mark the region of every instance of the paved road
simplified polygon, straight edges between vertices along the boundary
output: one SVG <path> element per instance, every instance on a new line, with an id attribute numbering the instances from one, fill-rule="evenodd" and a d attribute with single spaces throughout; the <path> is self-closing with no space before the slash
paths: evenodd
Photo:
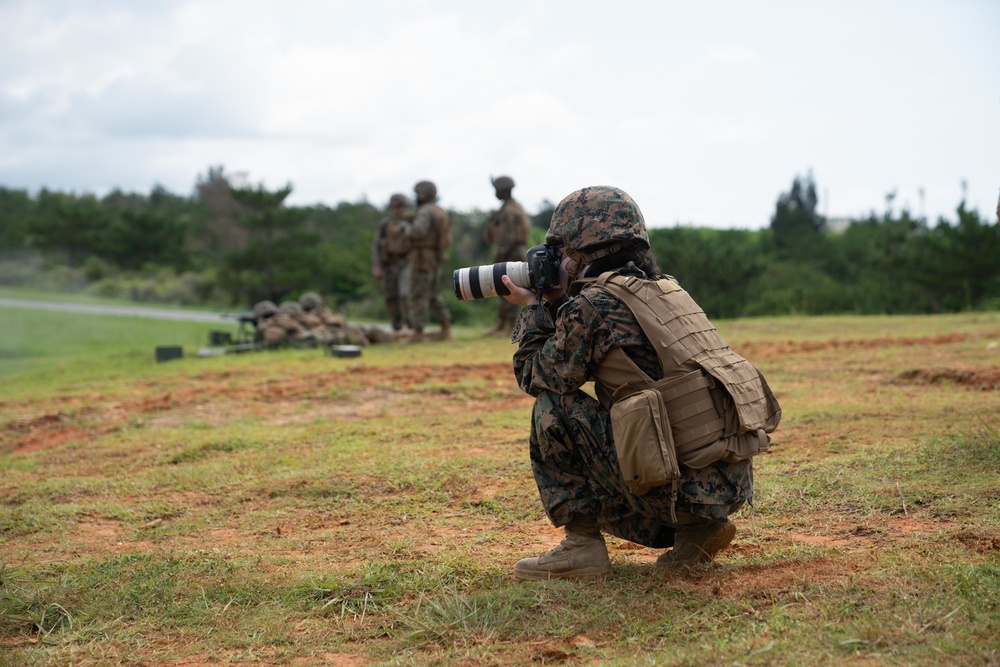
<path id="1" fill-rule="evenodd" d="M 0 297 L 0 308 L 25 308 L 94 314 L 129 316 L 174 320 L 191 321 L 219 322 L 226 318 L 223 314 L 202 311 L 171 308 L 151 308 L 135 306 L 116 306 L 63 302 L 6 298 Z"/>

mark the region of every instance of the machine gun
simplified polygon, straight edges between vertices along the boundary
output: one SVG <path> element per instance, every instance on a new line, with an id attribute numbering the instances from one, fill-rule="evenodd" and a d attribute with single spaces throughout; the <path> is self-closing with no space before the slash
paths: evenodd
<path id="1" fill-rule="evenodd" d="M 231 331 L 214 330 L 209 332 L 209 346 L 199 350 L 198 356 L 204 357 L 217 356 L 225 354 L 253 351 L 258 350 L 258 344 L 256 340 L 256 319 L 252 312 L 247 311 L 240 313 L 224 313 L 220 316 L 225 319 L 234 320 L 239 324 L 235 334 Z"/>
<path id="2" fill-rule="evenodd" d="M 247 344 L 254 344 L 256 336 L 256 318 L 252 312 L 248 311 L 240 313 L 224 313 L 222 317 L 238 321 L 238 327 L 236 335 L 234 339 L 230 340 L 230 344 L 242 345 Z"/>

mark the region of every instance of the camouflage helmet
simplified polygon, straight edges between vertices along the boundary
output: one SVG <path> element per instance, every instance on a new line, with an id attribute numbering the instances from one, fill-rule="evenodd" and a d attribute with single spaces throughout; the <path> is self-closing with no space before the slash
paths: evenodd
<path id="1" fill-rule="evenodd" d="M 508 176 L 501 176 L 491 180 L 494 189 L 498 191 L 511 190 L 514 188 L 515 184 L 512 178 Z"/>
<path id="2" fill-rule="evenodd" d="M 432 201 L 436 198 L 437 192 L 436 185 L 430 181 L 419 181 L 414 187 L 414 191 L 420 200 L 425 201 Z"/>
<path id="3" fill-rule="evenodd" d="M 573 192 L 562 200 L 554 211 L 546 237 L 546 244 L 556 244 L 575 251 L 584 251 L 589 248 L 603 247 L 615 244 L 621 247 L 637 242 L 649 247 L 649 242 L 642 214 L 634 200 L 622 190 L 608 186 L 592 186 Z"/>
<path id="4" fill-rule="evenodd" d="M 303 312 L 302 306 L 296 301 L 286 300 L 281 303 L 278 307 L 278 312 L 289 315 L 297 314 Z"/>
<path id="5" fill-rule="evenodd" d="M 642 214 L 634 200 L 622 190 L 609 186 L 590 186 L 574 192 L 563 199 L 555 209 L 545 239 L 546 245 L 558 245 L 569 258 L 575 260 L 575 265 L 569 270 L 571 283 L 578 271 L 598 258 L 612 254 L 629 245 L 640 243 L 649 249 L 649 241 Z"/>
<path id="6" fill-rule="evenodd" d="M 318 293 L 314 292 L 306 292 L 301 295 L 298 301 L 302 308 L 309 311 L 322 305 L 323 303 L 322 299 Z"/>
<path id="7" fill-rule="evenodd" d="M 275 303 L 269 300 L 264 300 L 255 304 L 252 309 L 253 314 L 255 318 L 266 318 L 276 313 L 278 309 Z"/>
<path id="8" fill-rule="evenodd" d="M 409 199 L 403 194 L 397 193 L 390 196 L 389 207 L 393 208 L 398 206 L 405 207 L 409 205 Z"/>

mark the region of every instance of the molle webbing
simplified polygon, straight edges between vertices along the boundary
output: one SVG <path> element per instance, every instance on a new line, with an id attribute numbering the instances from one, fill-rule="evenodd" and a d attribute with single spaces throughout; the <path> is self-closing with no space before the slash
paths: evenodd
<path id="1" fill-rule="evenodd" d="M 724 434 L 725 420 L 719 414 L 716 402 L 711 393 L 716 381 L 699 369 L 678 377 L 656 381 L 651 380 L 619 347 L 609 352 L 610 368 L 624 369 L 631 366 L 628 380 L 616 385 L 608 384 L 625 376 L 611 376 L 603 372 L 605 364 L 598 368 L 597 379 L 612 391 L 612 402 L 641 389 L 655 389 L 660 393 L 669 419 L 675 446 L 679 457 L 720 439 Z"/>
<path id="2" fill-rule="evenodd" d="M 603 257 L 616 253 L 627 245 L 623 242 L 618 242 L 588 253 L 581 251 L 576 251 L 579 257 L 578 262 L 581 267 Z"/>
<path id="3" fill-rule="evenodd" d="M 771 432 L 780 420 L 780 408 L 759 372 L 747 361 L 733 351 L 691 297 L 673 280 L 665 276 L 650 281 L 611 272 L 602 275 L 592 284 L 609 292 L 627 305 L 654 346 L 666 377 L 676 376 L 676 370 L 696 365 L 721 384 L 732 398 L 737 411 L 740 433 L 762 429 Z M 695 443 L 708 435 L 694 438 L 683 434 L 677 443 L 680 450 L 682 440 Z M 680 431 L 682 425 L 678 423 L 675 428 Z M 676 418 L 671 411 L 671 423 Z"/>
<path id="4" fill-rule="evenodd" d="M 682 455 L 702 445 L 716 440 L 723 435 L 725 421 L 719 414 L 710 390 L 715 384 L 713 379 L 699 371 L 694 371 L 661 390 L 665 407 L 675 431 L 674 438 L 678 455 Z"/>

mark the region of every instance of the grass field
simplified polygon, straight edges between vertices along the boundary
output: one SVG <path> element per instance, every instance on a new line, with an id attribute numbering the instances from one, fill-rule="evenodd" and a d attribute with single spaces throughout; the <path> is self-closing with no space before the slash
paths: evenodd
<path id="1" fill-rule="evenodd" d="M 515 560 L 544 552 L 562 538 L 542 514 L 530 470 L 526 442 L 531 399 L 518 391 L 510 371 L 511 344 L 462 329 L 453 343 L 369 346 L 360 358 L 338 359 L 313 349 L 195 358 L 214 325 L 75 315 L 6 308 L 0 340 L 0 665 L 517 665 L 544 664 L 661 665 L 997 665 L 1000 657 L 1000 313 L 923 317 L 788 318 L 716 322 L 728 341 L 765 372 L 785 411 L 770 453 L 756 459 L 756 502 L 736 516 L 737 538 L 714 564 L 665 575 L 650 567 L 660 553 L 610 537 L 612 573 L 605 581 L 517 583 L 511 575 Z M 156 364 L 152 348 L 160 344 L 184 345 L 185 359 Z"/>

